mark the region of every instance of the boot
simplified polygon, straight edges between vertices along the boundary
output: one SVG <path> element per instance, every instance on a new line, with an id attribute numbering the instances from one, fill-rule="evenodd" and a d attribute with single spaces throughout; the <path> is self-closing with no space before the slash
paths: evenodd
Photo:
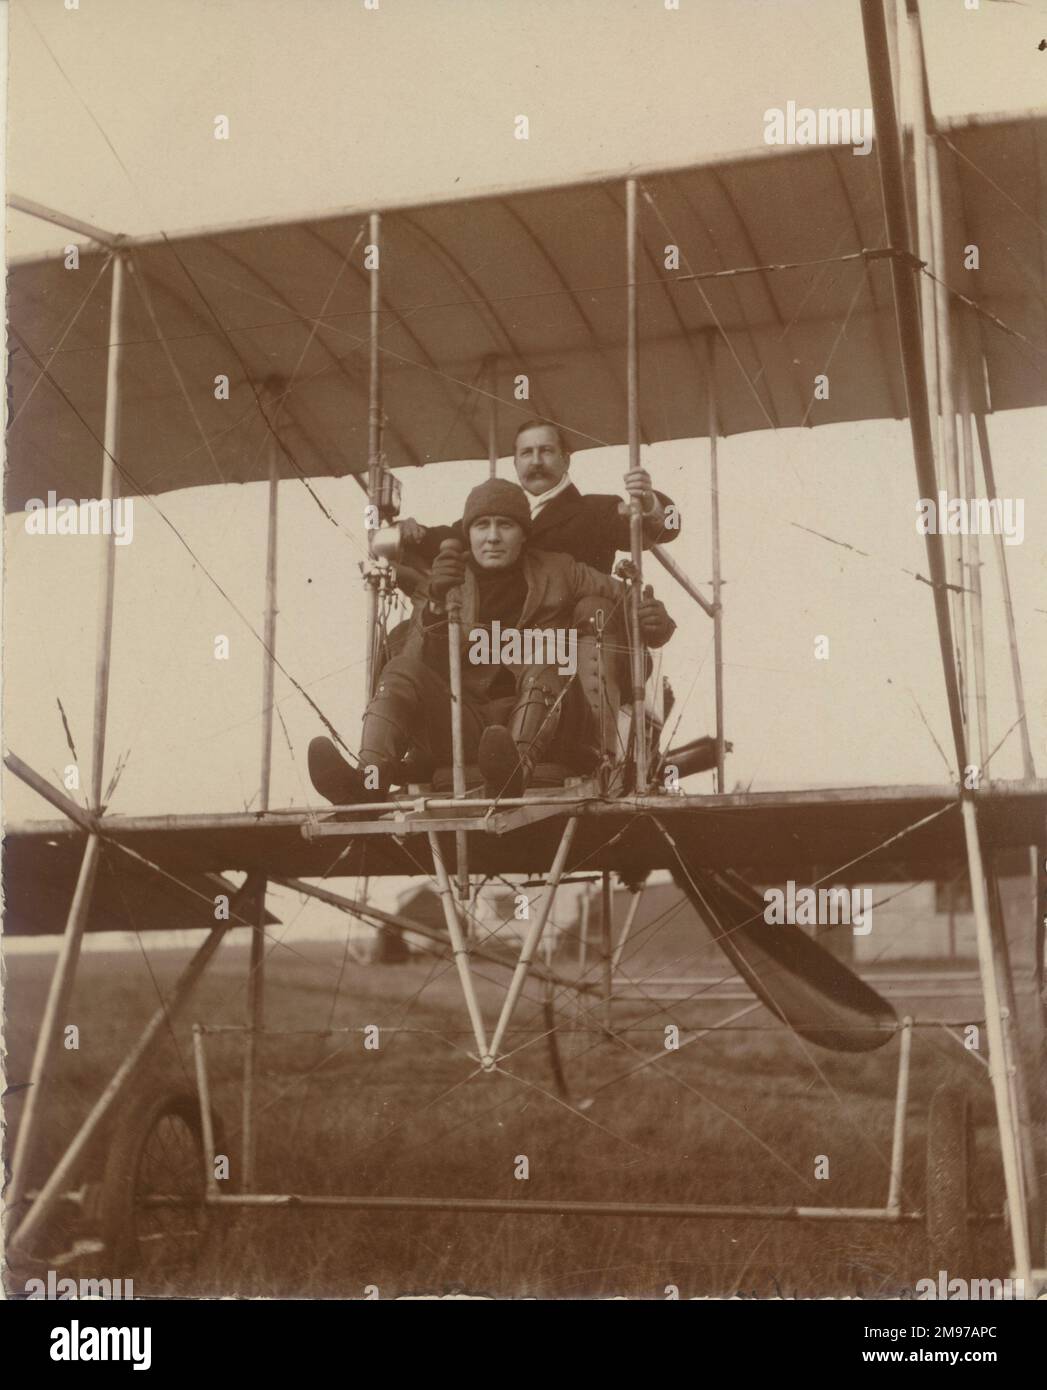
<path id="1" fill-rule="evenodd" d="M 326 737 L 317 737 L 311 741 L 308 751 L 308 769 L 313 786 L 323 797 L 336 806 L 365 802 L 377 802 L 385 799 L 390 783 L 389 768 L 382 764 L 372 764 L 378 768 L 378 787 L 367 786 L 368 780 L 365 764 L 357 769 L 344 759 L 331 739 Z"/>
<path id="2" fill-rule="evenodd" d="M 522 796 L 524 789 L 524 773 L 517 746 L 507 728 L 502 725 L 491 725 L 485 729 L 481 737 L 478 752 L 478 765 L 484 780 L 484 795 L 491 799 Z"/>
<path id="3" fill-rule="evenodd" d="M 534 768 L 542 759 L 554 742 L 563 705 L 557 701 L 565 689 L 564 681 L 553 668 L 544 668 L 525 676 L 520 689 L 518 701 L 511 714 L 507 732 L 515 748 L 519 769 L 522 794 L 529 784 Z"/>

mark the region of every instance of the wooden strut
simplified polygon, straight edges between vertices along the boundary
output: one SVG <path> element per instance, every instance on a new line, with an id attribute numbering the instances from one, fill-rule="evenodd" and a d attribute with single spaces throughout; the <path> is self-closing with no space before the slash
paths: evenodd
<path id="1" fill-rule="evenodd" d="M 642 885 L 633 893 L 625 921 L 612 957 L 612 973 L 618 970 L 625 947 L 627 943 L 646 888 Z"/>
<path id="2" fill-rule="evenodd" d="M 989 1065 L 997 1117 L 1016 1275 L 1032 1295 L 1028 1208 L 1019 1152 L 1019 1121 L 1009 1080 L 1001 998 L 993 949 L 981 842 L 974 798 L 963 789 L 961 805 L 989 1039 Z M 863 29 L 874 114 L 881 187 L 889 246 L 908 254 L 910 246 L 905 207 L 901 138 L 894 104 L 883 0 L 861 0 Z M 891 273 L 917 481 L 921 496 L 935 496 L 936 484 L 925 363 L 922 350 L 918 295 L 910 267 L 898 255 L 891 257 Z M 958 769 L 962 782 L 967 760 L 965 726 L 956 665 L 942 536 L 929 531 L 925 538 L 933 591 L 941 658 Z M 915 0 L 907 0 L 910 17 L 917 9 Z"/>
<path id="3" fill-rule="evenodd" d="M 984 630 L 982 596 L 980 540 L 975 527 L 971 527 L 966 543 L 966 562 L 963 582 L 971 597 L 968 605 L 970 654 L 966 669 L 973 673 L 977 761 L 981 780 L 988 778 L 991 747 L 989 739 Z M 961 421 L 961 442 L 963 469 L 963 491 L 968 500 L 973 499 L 977 491 L 975 471 L 972 418 L 970 397 L 969 366 L 961 334 L 959 338 L 960 351 L 957 356 L 958 398 Z"/>
<path id="4" fill-rule="evenodd" d="M 934 283 L 943 466 L 946 490 L 951 498 L 962 497 L 956 426 L 953 355 L 945 244 L 939 149 L 936 142 L 924 68 L 922 96 L 927 106 L 927 122 L 931 137 L 927 151 L 930 180 L 932 248 L 931 265 L 935 278 Z M 963 650 L 966 616 L 964 536 L 949 534 L 945 543 L 952 609 L 955 656 L 965 720 L 969 705 L 969 675 Z"/>
<path id="5" fill-rule="evenodd" d="M 497 1061 L 499 1049 L 527 977 L 533 959 L 548 920 L 560 881 L 565 869 L 567 857 L 579 823 L 577 817 L 571 817 L 566 824 L 550 871 L 548 887 L 537 918 L 531 922 L 491 1041 L 489 1052 L 489 1065 L 493 1067 Z"/>
<path id="6" fill-rule="evenodd" d="M 994 528 L 993 539 L 1003 596 L 1004 615 L 1007 632 L 1016 709 L 1019 717 L 1019 737 L 1021 745 L 1024 776 L 1030 780 L 1036 779 L 1036 771 L 1027 716 L 1025 695 L 1004 535 Z M 980 409 L 973 414 L 982 466 L 987 499 L 994 503 L 998 497 L 985 411 Z"/>
<path id="7" fill-rule="evenodd" d="M 725 793 L 725 752 L 723 629 L 719 476 L 718 467 L 718 420 L 715 387 L 715 338 L 706 335 L 706 355 L 707 427 L 709 442 L 710 480 L 710 517 L 713 579 L 714 667 L 716 739 L 716 792 Z"/>
<path id="8" fill-rule="evenodd" d="M 488 383 L 487 411 L 489 476 L 493 479 L 497 476 L 498 452 L 498 401 L 496 393 L 497 383 L 497 361 L 493 357 L 489 363 L 487 375 Z"/>
<path id="9" fill-rule="evenodd" d="M 640 615 L 643 575 L 643 531 L 642 498 L 631 494 L 629 506 L 631 560 L 633 571 L 629 598 L 632 630 L 630 644 L 636 789 L 641 794 L 647 790 L 647 752 L 644 677 L 644 652 L 641 640 Z M 629 469 L 633 471 L 640 469 L 639 389 L 638 370 L 637 227 L 637 180 L 628 178 L 626 185 L 627 336 L 627 394 Z"/>
<path id="10" fill-rule="evenodd" d="M 443 934 L 401 914 L 387 912 L 359 899 L 355 900 L 330 889 L 295 878 L 277 878 L 273 881 L 294 891 L 326 903 L 346 913 L 372 919 L 382 925 L 414 933 L 442 946 L 446 943 Z M 567 989 L 580 989 L 578 980 L 547 969 L 536 964 L 532 969 L 534 973 L 551 985 Z M 470 958 L 482 960 L 504 968 L 512 963 L 479 945 L 470 949 Z"/>
<path id="11" fill-rule="evenodd" d="M 223 921 L 216 924 L 185 968 L 168 1000 L 160 1005 L 92 1108 L 33 1202 L 26 1216 L 12 1238 L 12 1248 L 28 1249 L 29 1243 L 72 1180 L 78 1166 L 106 1119 L 126 1094 L 132 1078 L 149 1056 L 157 1043 L 166 1035 L 216 951 L 231 923 Z"/>
<path id="12" fill-rule="evenodd" d="M 912 108 L 912 150 L 916 209 L 915 232 L 917 256 L 925 263 L 930 263 L 933 254 L 930 204 L 931 200 L 927 124 L 928 107 L 923 95 L 924 58 L 919 16 L 910 10 L 907 14 L 907 76 Z M 938 346 L 934 284 L 928 276 L 921 275 L 919 281 L 922 338 L 932 430 L 937 430 L 940 416 Z M 941 483 L 940 446 L 935 438 L 934 451 L 937 462 L 936 481 Z"/>
<path id="13" fill-rule="evenodd" d="M 705 598 L 698 587 L 665 549 L 659 545 L 650 546 L 651 554 L 710 618 L 714 618 L 716 612 L 715 605 Z"/>
<path id="14" fill-rule="evenodd" d="M 994 530 L 993 540 L 1001 586 L 1008 639 L 1015 704 L 1019 719 L 1019 733 L 1024 777 L 1032 783 L 1037 776 L 1029 729 L 1005 541 L 1001 533 Z M 1047 897 L 1040 886 L 1044 876 L 1044 866 L 1047 861 L 1047 825 L 1037 845 L 1029 846 L 1030 874 L 1038 978 L 1042 989 L 1045 958 L 1044 948 L 1047 917 Z M 985 413 L 980 408 L 973 412 L 987 498 L 992 503 L 998 498 Z M 1041 1005 L 1047 1023 L 1047 995 L 1043 995 Z M 982 367 L 981 359 L 976 357 L 977 366 Z M 973 394 L 975 383 L 969 381 Z"/>
<path id="15" fill-rule="evenodd" d="M 447 618 L 449 678 L 451 698 L 452 762 L 453 792 L 456 800 L 464 799 L 466 793 L 463 730 L 463 698 L 461 656 L 461 595 L 456 589 L 448 594 L 446 606 Z M 467 830 L 455 830 L 456 861 L 459 903 L 468 905 L 470 894 Z"/>
<path id="16" fill-rule="evenodd" d="M 237 1208 L 333 1209 L 337 1210 L 451 1212 L 519 1216 L 549 1215 L 591 1217 L 595 1216 L 682 1219 L 808 1220 L 903 1224 L 916 1224 L 924 1219 L 921 1212 L 909 1211 L 894 1214 L 882 1208 L 819 1207 L 674 1204 L 609 1201 L 522 1199 L 322 1195 L 294 1193 L 270 1193 L 253 1195 L 223 1194 L 207 1199 L 209 1206 Z M 157 1196 L 150 1204 L 158 1207 L 187 1205 L 188 1198 Z"/>
<path id="17" fill-rule="evenodd" d="M 469 954 L 459 914 L 459 907 L 456 903 L 444 860 L 438 833 L 430 831 L 428 837 L 442 907 L 458 974 L 478 1051 L 478 1057 L 485 1069 L 489 1069 L 488 1050 L 483 1022 L 476 996 L 469 963 Z"/>
<path id="18" fill-rule="evenodd" d="M 243 1065 L 241 1180 L 244 1191 L 250 1191 L 254 1181 L 255 1159 L 254 1100 L 259 1035 L 264 1029 L 265 923 L 266 879 L 262 877 L 258 886 L 257 915 L 252 927 L 247 984 L 247 1021 Z M 278 456 L 275 440 L 270 436 L 268 444 L 270 459 L 267 523 L 260 789 L 260 809 L 263 814 L 269 810 L 275 677 L 275 655 L 277 604 L 278 491 L 279 485 Z"/>
<path id="19" fill-rule="evenodd" d="M 610 1030 L 612 1022 L 613 968 L 612 923 L 613 900 L 610 870 L 604 869 L 601 876 L 601 940 L 602 986 L 605 1027 Z"/>
<path id="20" fill-rule="evenodd" d="M 83 935 L 89 914 L 101 847 L 98 834 L 92 831 L 87 841 L 52 978 L 33 1057 L 27 1094 L 12 1160 L 12 1174 L 6 1202 L 12 1206 L 23 1198 L 38 1144 L 43 1110 L 59 1028 L 63 1025 L 73 988 Z M 90 801 L 95 817 L 102 814 L 102 790 L 112 641 L 115 580 L 115 534 L 112 528 L 101 540 L 100 571 L 100 616 L 96 647 Z M 101 500 L 109 501 L 111 513 L 118 486 L 115 459 L 119 444 L 120 382 L 125 256 L 119 252 L 113 256 L 108 340 L 101 493 Z"/>
<path id="21" fill-rule="evenodd" d="M 904 1161 L 904 1142 L 909 1086 L 914 1018 L 907 1015 L 902 1020 L 900 1040 L 898 1077 L 896 1091 L 887 1210 L 897 1216 L 901 1211 L 901 1198 Z"/>
<path id="22" fill-rule="evenodd" d="M 169 1031 L 171 1023 L 185 1003 L 230 926 L 247 922 L 234 911 L 229 920 L 216 925 L 184 970 L 167 1002 L 162 1003 L 67 1147 L 59 1163 L 34 1199 L 28 1213 L 12 1239 L 12 1248 L 26 1249 L 33 1236 L 40 1230 L 57 1200 L 62 1196 L 95 1137 L 111 1112 L 124 1097 L 135 1075 L 148 1059 L 154 1047 Z M 106 837 L 100 817 L 72 802 L 13 753 L 4 756 L 4 764 L 17 776 L 65 814 L 89 835 L 85 861 L 96 855 L 91 846 L 99 846 Z M 235 897 L 237 901 L 249 895 L 246 884 Z M 78 883 L 78 898 L 83 898 L 87 890 Z M 9 1189 L 8 1206 L 13 1208 L 13 1192 Z M 64 951 L 69 937 L 62 938 Z"/>
<path id="23" fill-rule="evenodd" d="M 367 498 L 369 506 L 377 507 L 380 501 L 383 467 L 381 455 L 382 439 L 382 365 L 379 340 L 381 301 L 381 218 L 377 212 L 369 216 L 369 249 L 375 260 L 369 271 L 369 353 Z M 378 624 L 378 576 L 368 571 L 365 581 L 366 590 L 365 701 L 369 701 L 374 691 L 376 675 L 376 636 Z"/>

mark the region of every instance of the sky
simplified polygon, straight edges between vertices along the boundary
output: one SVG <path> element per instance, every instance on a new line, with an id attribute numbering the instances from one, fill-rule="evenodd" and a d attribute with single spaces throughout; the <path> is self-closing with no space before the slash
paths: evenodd
<path id="1" fill-rule="evenodd" d="M 381 1 L 377 12 L 351 0 L 84 0 L 71 12 L 58 0 L 11 3 L 6 188 L 110 230 L 138 234 L 411 201 L 705 158 L 760 145 L 769 105 L 867 105 L 859 7 L 850 0 L 681 0 L 678 12 L 655 0 Z M 905 571 L 925 572 L 923 543 L 913 523 L 916 488 L 905 421 L 734 436 L 721 445 L 727 735 L 735 743 L 727 784 L 759 787 L 943 781 L 951 758 L 930 591 Z M 258 803 L 261 649 L 178 544 L 157 513 L 138 503 L 133 545 L 119 549 L 107 778 L 118 754 L 129 756 L 111 805 L 118 812 L 237 810 Z M 29 538 L 15 515 L 5 533 L 4 744 L 51 777 L 70 761 L 59 699 L 78 751 L 90 740 L 98 545 L 90 539 Z M 279 657 L 353 744 L 361 710 L 363 610 L 355 520 L 334 528 L 298 482 L 281 484 Z M 1044 106 L 1047 6 L 932 0 L 923 7 L 933 105 L 939 117 Z M 993 416 L 991 427 L 1000 493 L 1026 499 L 1026 541 L 1008 551 L 1036 757 L 1047 767 L 1047 542 L 1044 531 L 1046 410 Z M 158 502 L 255 626 L 261 628 L 265 523 L 263 486 L 168 493 Z M 663 573 L 653 579 L 681 628 L 664 661 L 677 696 L 679 742 L 713 729 L 711 625 Z M 710 578 L 707 448 L 700 442 L 672 442 L 645 451 L 656 484 L 682 504 L 686 528 L 673 553 L 702 584 Z M 272 805 L 310 801 L 303 751 L 320 726 L 298 693 L 278 674 Z M 995 774 L 1021 774 L 998 581 L 991 563 L 985 571 L 991 741 L 1003 739 Z M 425 521 L 450 521 L 487 467 L 468 462 L 405 475 L 406 511 Z M 58 228 L 9 212 L 8 257 L 51 253 L 70 238 Z M 623 449 L 580 453 L 571 471 L 582 490 L 618 491 Z M 359 517 L 355 483 L 320 479 L 315 490 L 334 515 Z M 49 813 L 32 793 L 6 778 L 4 814 L 15 819 Z M 231 141 L 212 139 L 214 115 L 230 117 Z M 530 141 L 510 138 L 517 113 L 531 119 Z M 215 635 L 231 637 L 230 661 L 213 660 Z M 830 637 L 830 660 L 814 660 L 817 635 Z M 814 527 L 855 550 L 810 536 Z"/>

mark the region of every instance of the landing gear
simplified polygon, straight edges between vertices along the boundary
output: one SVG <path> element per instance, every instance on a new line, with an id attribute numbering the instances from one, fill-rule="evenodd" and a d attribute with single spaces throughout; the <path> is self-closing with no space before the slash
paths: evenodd
<path id="1" fill-rule="evenodd" d="M 207 1230 L 208 1214 L 205 1203 L 204 1154 L 198 1098 L 189 1090 L 140 1095 L 128 1106 L 117 1127 L 106 1164 L 99 1204 L 100 1232 L 107 1251 L 107 1264 L 118 1273 L 146 1271 L 157 1276 L 184 1274 L 198 1260 Z M 223 1134 L 215 1121 L 215 1148 L 224 1152 Z"/>
<path id="2" fill-rule="evenodd" d="M 971 1245 L 968 1223 L 974 1152 L 973 1134 L 967 1094 L 959 1088 L 942 1085 L 933 1095 L 928 1122 L 926 1185 L 926 1218 L 931 1271 L 943 1270 L 951 1277 L 967 1278 L 971 1257 Z"/>

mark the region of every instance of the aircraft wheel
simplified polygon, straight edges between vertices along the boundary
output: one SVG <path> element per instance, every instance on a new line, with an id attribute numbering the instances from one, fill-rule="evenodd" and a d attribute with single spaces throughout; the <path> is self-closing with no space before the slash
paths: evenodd
<path id="1" fill-rule="evenodd" d="M 934 1093 L 930 1109 L 927 1140 L 926 1219 L 932 1271 L 945 1270 L 950 1277 L 965 1277 L 971 1255 L 968 1222 L 973 1159 L 973 1132 L 967 1095 L 959 1088 L 943 1085 Z"/>
<path id="2" fill-rule="evenodd" d="M 198 1097 L 189 1089 L 141 1095 L 130 1103 L 117 1126 L 106 1162 L 100 1198 L 100 1233 L 114 1271 L 146 1270 L 156 1274 L 184 1273 L 200 1257 L 207 1229 L 208 1212 L 205 1203 L 204 1154 Z M 152 1204 L 149 1199 L 165 1195 L 179 1199 L 177 1205 Z M 224 1152 L 224 1137 L 215 1120 L 215 1151 Z"/>

